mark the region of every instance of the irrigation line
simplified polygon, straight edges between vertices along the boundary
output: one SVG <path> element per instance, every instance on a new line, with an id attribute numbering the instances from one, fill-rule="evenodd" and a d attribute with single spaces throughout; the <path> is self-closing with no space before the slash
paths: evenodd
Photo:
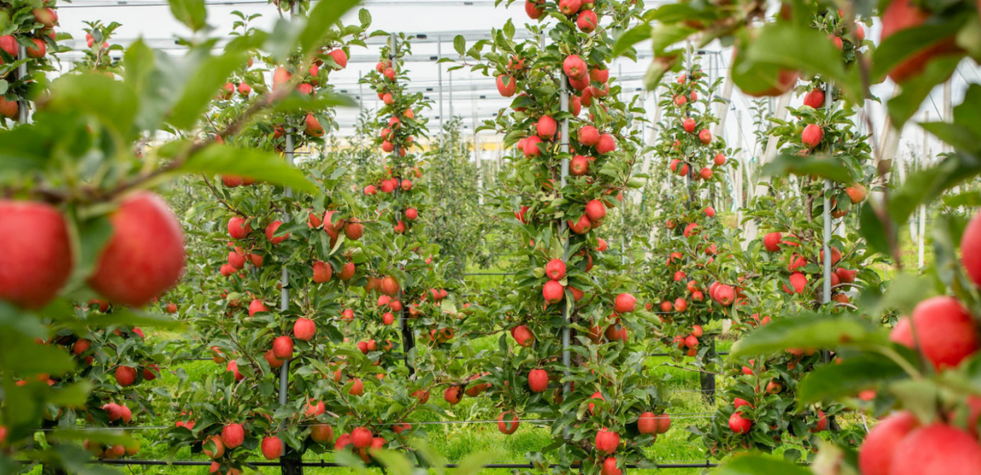
<path id="1" fill-rule="evenodd" d="M 493 420 L 458 420 L 436 421 L 410 421 L 376 424 L 378 426 L 391 426 L 404 424 L 431 425 L 453 425 L 476 424 L 496 424 L 500 422 L 495 419 Z M 144 426 L 122 427 L 79 427 L 71 430 L 88 431 L 103 431 L 124 430 L 129 431 L 152 430 L 165 430 L 175 427 L 167 425 L 168 426 Z M 666 413 L 673 419 L 682 419 L 695 418 L 714 417 L 715 412 L 693 412 L 691 413 Z M 552 423 L 556 421 L 555 419 L 527 419 L 518 422 L 531 424 L 542 423 Z M 310 427 L 322 424 L 320 423 L 310 423 L 306 424 L 288 424 L 283 427 Z M 37 430 L 40 432 L 51 432 L 59 430 L 64 430 L 64 428 L 47 428 Z"/>
<path id="2" fill-rule="evenodd" d="M 90 462 L 95 464 L 118 465 L 167 466 L 210 466 L 213 461 L 192 461 L 134 460 L 110 460 L 100 459 Z M 705 468 L 717 467 L 718 463 L 704 462 L 669 463 L 653 463 L 651 468 L 660 469 Z M 534 465 L 530 463 L 490 463 L 482 465 L 483 468 L 492 469 L 498 468 L 505 469 L 535 469 Z M 348 466 L 335 462 L 293 462 L 294 466 L 318 468 L 340 468 Z M 279 467 L 284 465 L 280 462 L 247 462 L 246 465 L 258 467 Z M 646 467 L 635 464 L 627 464 L 626 468 L 642 469 Z M 446 463 L 445 468 L 457 468 L 459 463 Z M 558 464 L 550 464 L 549 468 L 562 467 Z"/>

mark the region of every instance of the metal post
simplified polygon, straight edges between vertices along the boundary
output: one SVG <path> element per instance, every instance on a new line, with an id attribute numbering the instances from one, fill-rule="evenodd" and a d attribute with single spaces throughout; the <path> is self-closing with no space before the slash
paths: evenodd
<path id="1" fill-rule="evenodd" d="M 437 64 L 438 70 L 439 105 L 440 135 L 442 136 L 446 121 L 443 108 L 443 95 L 442 64 Z M 442 58 L 441 48 L 442 44 L 441 35 L 437 35 L 437 57 Z"/>
<path id="2" fill-rule="evenodd" d="M 303 467 L 297 463 L 302 462 L 302 454 L 292 452 L 284 444 L 284 452 L 281 458 L 282 466 L 281 471 L 282 475 L 303 475 Z M 289 372 L 290 360 L 286 359 L 280 369 L 279 382 L 279 405 L 286 405 L 288 401 Z M 283 266 L 281 280 L 281 295 L 280 312 L 286 312 L 289 308 L 289 277 L 288 270 Z M 295 152 L 294 131 L 291 127 L 286 132 L 286 145 L 285 158 L 288 165 L 293 165 L 295 160 Z M 298 1 L 290 4 L 290 12 L 291 18 L 298 14 Z M 287 187 L 284 192 L 288 198 L 293 196 L 291 188 Z M 283 216 L 284 224 L 290 222 L 288 213 Z"/>
<path id="3" fill-rule="evenodd" d="M 24 124 L 28 122 L 29 116 L 29 103 L 24 97 L 19 101 L 19 117 L 18 119 L 19 123 Z M 23 63 L 18 66 L 18 79 L 23 78 L 27 75 L 27 67 L 26 63 Z M 26 49 L 24 46 L 19 46 L 18 53 L 18 58 L 22 60 L 27 58 Z"/>
<path id="4" fill-rule="evenodd" d="M 831 210 L 830 200 L 828 194 L 832 188 L 832 184 L 830 179 L 825 179 L 824 183 L 823 212 L 823 250 L 824 254 L 823 265 L 823 291 L 822 304 L 828 304 L 831 300 L 831 282 L 830 278 L 831 272 L 832 262 L 830 243 L 832 232 Z M 830 111 L 833 104 L 833 95 L 834 89 L 831 83 L 826 83 L 825 104 L 826 111 Z M 833 156 L 833 148 L 829 148 L 829 156 Z"/>
<path id="5" fill-rule="evenodd" d="M 917 213 L 918 217 L 917 230 L 918 262 L 917 270 L 922 270 L 925 263 L 925 232 L 926 204 L 919 206 Z M 914 171 L 925 167 L 928 155 L 928 137 L 927 132 L 924 128 L 923 132 L 922 151 L 922 155 L 919 160 L 919 165 L 917 168 L 914 154 Z M 926 112 L 924 122 L 929 122 L 929 112 Z"/>
<path id="6" fill-rule="evenodd" d="M 569 305 L 567 301 L 563 307 L 562 315 L 565 325 L 562 330 L 562 363 L 564 367 L 564 377 L 568 379 L 570 375 L 571 360 L 570 355 L 570 336 Z M 569 142 L 569 118 L 563 118 L 561 125 L 560 152 L 568 157 L 570 151 Z M 560 74 L 561 87 L 560 104 L 560 110 L 564 113 L 569 112 L 569 94 L 566 75 Z M 561 169 L 560 190 L 565 188 L 569 172 L 569 161 L 566 157 L 561 162 Z M 567 259 L 569 244 L 567 236 L 564 243 L 564 253 L 563 260 Z M 563 394 L 568 395 L 571 391 L 570 382 L 567 381 L 563 388 Z M 570 430 L 566 426 L 563 430 L 564 437 L 568 437 Z M 564 232 L 566 227 L 564 219 L 560 224 L 560 229 Z"/>
<path id="7" fill-rule="evenodd" d="M 402 337 L 404 363 L 409 370 L 410 374 L 414 374 L 414 369 L 410 363 L 410 353 L 414 346 L 414 340 L 406 315 L 408 311 L 407 305 L 403 304 L 402 308 L 399 312 L 399 326 Z M 397 76 L 399 70 L 397 60 L 398 37 L 396 33 L 392 33 L 390 39 L 389 61 Z M 395 144 L 392 154 L 393 159 L 397 159 L 400 154 L 400 146 Z M 395 212 L 396 223 L 402 219 L 402 210 L 396 205 Z M 394 194 L 395 199 L 398 201 L 400 186 L 396 186 Z M 400 287 L 399 296 L 399 300 L 404 302 L 404 293 Z"/>

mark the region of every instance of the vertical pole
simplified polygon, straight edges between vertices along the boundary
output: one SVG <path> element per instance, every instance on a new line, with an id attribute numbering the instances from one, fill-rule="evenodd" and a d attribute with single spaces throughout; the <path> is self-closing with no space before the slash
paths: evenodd
<path id="1" fill-rule="evenodd" d="M 565 378 L 569 378 L 571 362 L 570 353 L 570 340 L 569 301 L 563 305 L 562 317 L 565 324 L 562 330 L 562 363 L 565 369 L 564 374 Z M 567 157 L 570 151 L 569 142 L 569 119 L 564 117 L 561 122 L 560 152 Z M 561 83 L 560 108 L 561 112 L 565 113 L 569 112 L 569 93 L 565 73 L 559 75 Z M 566 157 L 561 162 L 561 171 L 560 190 L 565 188 L 569 172 L 569 161 Z M 572 388 L 567 380 L 563 388 L 563 395 L 569 394 Z M 564 254 L 568 254 L 568 236 L 564 243 Z M 560 224 L 560 229 L 564 232 L 567 226 L 564 219 Z M 568 437 L 569 433 L 567 426 L 563 430 L 564 437 Z M 563 260 L 567 259 L 568 255 L 564 255 Z"/>
<path id="2" fill-rule="evenodd" d="M 827 305 L 831 300 L 831 280 L 830 280 L 832 261 L 830 246 L 830 242 L 832 233 L 832 225 L 830 200 L 827 195 L 832 188 L 832 184 L 830 179 L 825 179 L 824 183 L 823 212 L 823 250 L 824 254 L 823 265 L 823 288 L 822 303 Z M 825 94 L 825 109 L 830 112 L 833 102 L 833 95 L 834 89 L 831 83 L 827 83 Z M 833 148 L 829 150 L 829 155 L 833 155 Z"/>
<path id="3" fill-rule="evenodd" d="M 443 106 L 443 95 L 442 64 L 437 64 L 438 70 L 439 105 L 440 135 L 442 136 L 444 127 L 443 127 L 446 122 Z M 437 35 L 437 58 L 442 58 L 441 48 L 442 44 L 441 35 Z"/>
<path id="4" fill-rule="evenodd" d="M 29 102 L 23 97 L 19 102 L 19 116 L 18 121 L 22 124 L 27 124 L 29 117 Z M 27 67 L 26 63 L 23 63 L 18 66 L 18 79 L 27 76 Z M 22 60 L 27 58 L 26 49 L 24 46 L 19 46 L 18 51 L 18 59 Z"/>
<path id="5" fill-rule="evenodd" d="M 301 461 L 302 455 L 288 450 L 284 444 L 284 452 L 281 458 L 281 475 L 302 475 L 303 467 L 295 462 Z M 289 372 L 290 360 L 286 359 L 280 369 L 279 380 L 279 405 L 286 405 L 288 401 Z M 289 277 L 288 270 L 283 266 L 281 278 L 281 292 L 280 313 L 286 312 L 289 308 Z M 294 165 L 295 155 L 294 129 L 288 128 L 286 132 L 286 147 L 285 156 L 286 162 L 290 165 Z M 290 6 L 290 17 L 295 17 L 298 13 L 299 2 L 292 2 Z M 288 198 L 293 196 L 291 188 L 287 187 L 284 192 Z M 283 216 L 284 223 L 289 223 L 289 214 Z"/>
<path id="6" fill-rule="evenodd" d="M 922 270 L 925 263 L 925 230 L 926 204 L 919 206 L 917 213 L 918 217 L 917 230 L 918 262 L 918 270 Z M 921 169 L 925 167 L 928 151 L 927 146 L 928 140 L 927 131 L 923 129 L 922 154 L 919 160 L 919 167 L 916 166 L 914 160 L 914 170 Z M 924 122 L 929 122 L 929 112 L 926 112 Z"/>
<path id="7" fill-rule="evenodd" d="M 413 336 L 408 324 L 408 320 L 406 314 L 408 310 L 405 304 L 399 314 L 399 326 L 402 337 L 403 349 L 403 359 L 407 368 L 409 368 L 410 374 L 414 374 L 414 369 L 409 362 L 410 358 L 410 353 L 414 346 Z M 397 33 L 392 33 L 390 39 L 389 60 L 397 76 L 399 70 L 397 60 L 398 38 Z M 401 151 L 399 145 L 395 144 L 392 154 L 393 159 L 399 157 Z M 402 211 L 399 206 L 396 206 L 395 211 L 396 222 L 402 219 Z M 400 287 L 399 296 L 399 300 L 404 302 L 404 294 Z M 398 201 L 400 187 L 396 187 L 394 196 Z"/>

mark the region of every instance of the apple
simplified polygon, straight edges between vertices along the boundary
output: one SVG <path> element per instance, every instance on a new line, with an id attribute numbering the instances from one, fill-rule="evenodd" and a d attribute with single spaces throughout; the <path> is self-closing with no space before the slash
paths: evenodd
<path id="1" fill-rule="evenodd" d="M 222 442 L 226 448 L 231 449 L 238 447 L 244 442 L 245 436 L 245 432 L 242 424 L 232 423 L 224 426 L 221 433 L 221 438 Z"/>
<path id="2" fill-rule="evenodd" d="M 518 416 L 512 412 L 502 412 L 498 420 L 498 428 L 501 433 L 508 435 L 513 434 L 518 428 L 520 422 Z"/>
<path id="3" fill-rule="evenodd" d="M 316 326 L 315 321 L 302 317 L 297 319 L 294 325 L 294 334 L 296 338 L 302 341 L 310 341 L 313 339 L 316 332 Z"/>
<path id="4" fill-rule="evenodd" d="M 272 436 L 263 437 L 261 444 L 261 452 L 264 458 L 268 460 L 273 460 L 279 458 L 283 453 L 284 446 L 282 441 L 278 437 Z"/>
<path id="5" fill-rule="evenodd" d="M 0 241 L 0 253 L 3 257 L 3 264 L 0 268 L 0 298 L 25 308 L 34 309 L 44 307 L 56 296 L 68 279 L 72 271 L 73 261 L 70 241 L 64 217 L 52 206 L 41 203 L 0 200 L 0 235 L 5 236 Z"/>
<path id="6" fill-rule="evenodd" d="M 890 333 L 889 340 L 914 349 L 914 341 L 912 325 L 916 326 L 916 340 L 925 356 L 937 370 L 956 367 L 963 361 L 981 349 L 981 340 L 978 335 L 978 327 L 971 315 L 956 298 L 948 296 L 937 296 L 920 302 L 913 311 L 911 317 L 902 317 Z"/>
<path id="7" fill-rule="evenodd" d="M 529 387 L 532 392 L 540 393 L 545 391 L 548 387 L 549 381 L 549 374 L 543 369 L 534 369 L 529 372 L 528 379 Z"/>
<path id="8" fill-rule="evenodd" d="M 606 428 L 601 428 L 596 434 L 594 443 L 598 452 L 609 454 L 614 453 L 620 443 L 620 436 L 615 432 L 610 431 Z"/>
<path id="9" fill-rule="evenodd" d="M 177 283 L 184 269 L 185 261 L 184 241 L 180 223 L 174 214 L 160 197 L 150 192 L 141 191 L 127 197 L 110 216 L 113 232 L 108 242 L 101 251 L 95 271 L 86 281 L 91 288 L 112 302 L 137 307 L 141 307 L 163 294 Z"/>

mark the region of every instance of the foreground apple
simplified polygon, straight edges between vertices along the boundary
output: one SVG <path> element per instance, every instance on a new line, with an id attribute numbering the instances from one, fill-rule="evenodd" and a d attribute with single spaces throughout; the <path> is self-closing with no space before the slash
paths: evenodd
<path id="1" fill-rule="evenodd" d="M 56 296 L 71 274 L 73 263 L 69 238 L 64 218 L 56 209 L 47 204 L 4 200 L 0 204 L 0 255 L 4 256 L 0 271 L 0 298 L 26 308 L 41 308 Z"/>
<path id="2" fill-rule="evenodd" d="M 178 219 L 161 198 L 151 192 L 139 192 L 125 199 L 117 210 L 109 217 L 113 227 L 113 234 L 101 253 L 95 271 L 88 279 L 89 287 L 113 302 L 136 307 L 141 307 L 163 294 L 177 283 L 185 266 L 185 256 L 183 236 Z"/>

